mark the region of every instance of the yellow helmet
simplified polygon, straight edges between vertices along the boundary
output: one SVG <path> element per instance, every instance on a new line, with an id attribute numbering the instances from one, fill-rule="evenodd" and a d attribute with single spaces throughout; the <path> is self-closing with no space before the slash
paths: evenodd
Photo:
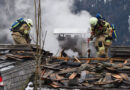
<path id="1" fill-rule="evenodd" d="M 31 27 L 33 26 L 33 21 L 31 19 L 27 19 L 26 22 L 30 28 Z"/>
<path id="2" fill-rule="evenodd" d="M 94 26 L 97 24 L 98 20 L 96 17 L 92 17 L 91 19 L 90 17 L 90 23 L 93 27 Z"/>

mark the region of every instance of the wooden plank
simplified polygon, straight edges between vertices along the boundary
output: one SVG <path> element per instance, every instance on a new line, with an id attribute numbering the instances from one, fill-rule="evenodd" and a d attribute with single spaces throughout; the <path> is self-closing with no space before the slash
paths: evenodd
<path id="1" fill-rule="evenodd" d="M 88 61 L 89 60 L 93 60 L 106 61 L 110 60 L 111 62 L 111 60 L 114 61 L 112 60 L 117 61 L 125 61 L 125 59 L 121 58 L 76 58 L 79 60 L 84 60 Z M 56 59 L 68 61 L 69 60 L 73 60 L 73 58 L 65 57 L 53 57 L 51 58 Z"/>
<path id="2" fill-rule="evenodd" d="M 45 73 L 42 77 L 42 78 L 46 78 L 54 72 L 55 71 L 49 70 L 51 71 L 45 72 Z"/>
<path id="3" fill-rule="evenodd" d="M 61 80 L 65 78 L 64 77 L 57 74 L 56 73 L 56 78 L 57 80 Z"/>
<path id="4" fill-rule="evenodd" d="M 55 79 L 56 81 L 56 73 L 53 73 L 49 75 L 50 79 L 54 81 Z"/>
<path id="5" fill-rule="evenodd" d="M 81 62 L 76 56 L 74 57 L 77 62 L 81 63 Z"/>
<path id="6" fill-rule="evenodd" d="M 124 80 L 129 81 L 130 81 L 130 77 L 128 77 L 128 75 L 124 73 L 120 73 L 120 75 Z"/>
<path id="7" fill-rule="evenodd" d="M 60 87 L 58 83 L 56 82 L 52 82 L 54 83 L 50 84 L 52 87 L 56 88 Z"/>
<path id="8" fill-rule="evenodd" d="M 77 73 L 73 72 L 69 77 L 69 79 L 74 79 L 76 77 Z"/>
<path id="9" fill-rule="evenodd" d="M 18 58 L 18 56 L 11 54 L 7 54 L 6 56 L 8 60 L 12 60 L 11 59 L 15 60 L 22 61 L 23 59 Z"/>
<path id="10" fill-rule="evenodd" d="M 59 72 L 58 73 L 58 74 L 62 74 L 69 73 L 77 71 L 77 68 L 68 68 Z"/>
<path id="11" fill-rule="evenodd" d="M 30 47 L 36 48 L 36 45 L 30 44 L 32 45 L 15 45 L 3 44 L 5 45 L 0 45 L 0 50 L 32 50 L 32 48 Z"/>

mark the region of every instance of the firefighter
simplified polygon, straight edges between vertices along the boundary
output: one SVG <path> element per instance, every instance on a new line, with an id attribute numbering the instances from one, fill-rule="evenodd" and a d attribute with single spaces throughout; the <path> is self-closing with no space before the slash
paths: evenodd
<path id="1" fill-rule="evenodd" d="M 11 30 L 12 32 L 12 36 L 15 43 L 16 44 L 30 44 L 31 40 L 29 36 L 29 34 L 30 30 L 33 25 L 33 23 L 31 19 L 23 20 L 25 19 L 21 18 L 17 20 L 17 22 L 16 20 L 12 26 Z"/>
<path id="2" fill-rule="evenodd" d="M 90 38 L 91 40 L 96 37 L 95 42 L 95 47 L 97 51 L 97 57 L 102 57 L 103 58 L 108 57 L 108 48 L 111 46 L 112 42 L 112 32 L 113 32 L 111 27 L 110 24 L 103 19 L 97 18 L 97 16 L 95 17 L 90 18 L 91 32 L 91 37 Z"/>

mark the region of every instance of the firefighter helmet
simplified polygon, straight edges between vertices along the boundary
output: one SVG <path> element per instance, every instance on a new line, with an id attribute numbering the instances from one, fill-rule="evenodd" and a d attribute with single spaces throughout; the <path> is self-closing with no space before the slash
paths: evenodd
<path id="1" fill-rule="evenodd" d="M 33 21 L 31 19 L 27 19 L 26 22 L 30 28 L 31 27 L 33 26 Z"/>
<path id="2" fill-rule="evenodd" d="M 91 19 L 90 17 L 90 23 L 93 27 L 94 26 L 97 24 L 98 20 L 96 17 L 92 17 Z"/>

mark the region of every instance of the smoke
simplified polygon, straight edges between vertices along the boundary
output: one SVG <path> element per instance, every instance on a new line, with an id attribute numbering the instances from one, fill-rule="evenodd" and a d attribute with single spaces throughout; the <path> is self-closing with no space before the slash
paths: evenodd
<path id="1" fill-rule="evenodd" d="M 56 54 L 58 50 L 60 50 L 62 47 L 60 42 L 60 45 L 57 39 L 57 36 L 53 34 L 53 30 L 57 28 L 77 28 L 82 30 L 83 29 L 87 29 L 86 38 L 89 37 L 89 29 L 88 29 L 90 25 L 89 24 L 89 18 L 92 16 L 86 11 L 82 11 L 76 14 L 71 11 L 74 11 L 75 6 L 74 5 L 74 1 L 76 0 L 41 0 L 42 14 L 42 25 L 43 35 L 47 30 L 47 34 L 44 48 L 46 49 L 44 50 L 48 50 Z M 34 4 L 33 0 L 6 0 L 2 2 L 4 2 L 5 6 L 3 6 L 4 10 L 2 9 L 0 9 L 3 13 L 2 17 L 0 19 L 1 20 L 3 21 L 0 25 L 4 26 L 4 29 L 2 30 L 3 36 L 0 37 L 2 37 L 6 36 L 8 43 L 10 43 L 13 41 L 11 36 L 11 32 L 9 32 L 9 28 L 12 23 L 20 17 L 29 18 L 35 20 L 34 17 Z M 77 39 L 77 37 L 75 38 L 69 38 L 71 39 L 66 42 L 71 42 L 67 45 L 70 46 L 70 44 L 73 40 L 74 43 L 76 43 L 76 48 L 81 45 L 81 39 Z M 34 39 L 35 37 L 35 30 L 33 27 L 31 31 L 31 37 L 32 35 Z M 67 53 L 70 53 L 71 50 L 68 50 Z M 31 42 L 34 43 L 36 42 Z M 79 50 L 78 48 L 77 50 Z"/>
<path id="2" fill-rule="evenodd" d="M 56 50 L 57 51 L 60 48 L 64 48 L 68 50 L 69 50 L 69 51 L 67 51 L 68 54 L 71 50 L 68 49 L 72 49 L 74 51 L 79 51 L 77 52 L 82 53 L 81 50 L 81 37 L 76 36 L 74 37 L 66 37 L 68 38 L 64 41 L 59 41 L 59 44 L 58 42 L 56 38 L 57 38 L 56 35 L 53 34 L 53 30 L 59 28 L 61 28 L 61 30 L 67 28 L 71 29 L 71 28 L 73 29 L 74 28 L 82 30 L 82 29 L 86 29 L 87 33 L 86 34 L 87 37 L 85 38 L 89 37 L 89 33 L 89 29 L 88 29 L 90 25 L 89 24 L 89 18 L 92 16 L 86 11 L 81 11 L 81 12 L 77 14 L 73 13 L 72 12 L 74 8 L 73 3 L 74 5 L 74 0 L 44 0 L 43 5 L 43 13 L 44 27 L 45 25 L 44 30 L 47 30 L 48 32 L 47 38 L 46 39 L 45 48 L 48 50 L 53 51 L 54 54 Z"/>
<path id="3" fill-rule="evenodd" d="M 0 0 L 0 13 L 1 11 L 0 16 L 1 16 L 0 19 L 1 23 L 0 21 L 0 31 L 1 29 L 0 38 L 1 38 L 0 41 L 1 44 L 6 44 L 4 43 L 9 44 L 13 44 L 13 40 L 11 34 L 13 33 L 9 31 L 11 30 L 9 30 L 11 26 L 11 23 L 12 25 L 14 21 L 15 23 L 15 19 L 16 20 L 20 17 L 28 18 L 32 18 L 34 21 L 34 8 L 33 3 L 32 1 L 34 0 Z"/>
<path id="4" fill-rule="evenodd" d="M 11 43 L 11 40 L 10 35 L 11 37 L 9 29 L 7 28 L 9 25 L 9 21 L 8 17 L 9 19 L 9 14 L 7 13 L 6 2 L 3 0 L 1 0 L 0 3 L 0 22 L 1 20 L 0 25 L 0 31 L 1 29 L 0 38 L 0 44 L 6 43 L 10 42 L 8 43 Z"/>

